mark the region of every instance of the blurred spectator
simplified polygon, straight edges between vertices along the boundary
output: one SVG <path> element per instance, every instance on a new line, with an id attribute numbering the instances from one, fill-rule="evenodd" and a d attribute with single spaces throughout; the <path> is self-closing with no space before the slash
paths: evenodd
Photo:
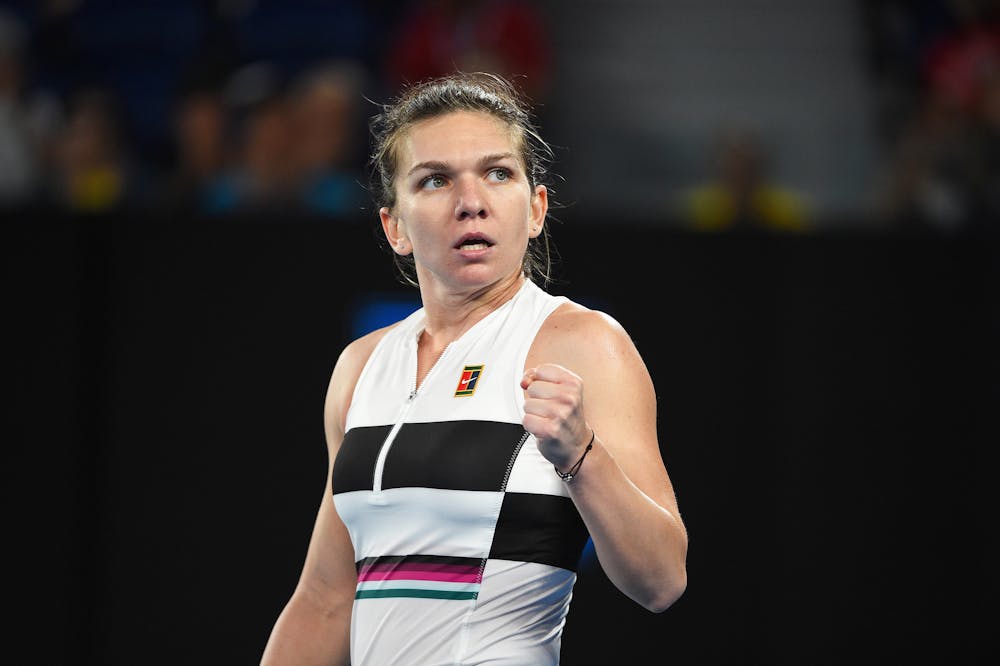
<path id="1" fill-rule="evenodd" d="M 465 71 L 492 71 L 513 80 L 537 103 L 543 102 L 548 91 L 551 62 L 549 40 L 544 24 L 543 16 L 535 5 L 519 0 L 418 0 L 409 3 L 409 13 L 404 13 L 395 38 L 389 41 L 389 49 L 384 60 L 389 89 L 398 89 L 399 85 L 453 72 L 457 69 Z"/>
<path id="2" fill-rule="evenodd" d="M 176 93 L 172 112 L 173 161 L 161 180 L 156 209 L 185 214 L 203 212 L 212 206 L 210 197 L 217 192 L 228 164 L 228 149 L 227 138 L 228 126 L 227 109 L 223 91 L 224 75 L 205 62 L 197 62 L 188 78 Z"/>
<path id="3" fill-rule="evenodd" d="M 0 206 L 18 206 L 34 202 L 41 194 L 43 160 L 48 143 L 58 117 L 58 105 L 54 97 L 29 87 L 25 79 L 27 35 L 23 21 L 13 12 L 0 8 Z"/>
<path id="4" fill-rule="evenodd" d="M 876 183 L 875 203 L 877 220 L 902 231 L 929 231 L 952 232 L 962 229 L 968 221 L 971 210 L 972 139 L 967 119 L 956 99 L 929 89 L 897 139 L 884 176 Z"/>
<path id="5" fill-rule="evenodd" d="M 682 194 L 681 201 L 683 219 L 696 230 L 712 231 L 737 230 L 802 231 L 807 229 L 806 207 L 803 197 L 791 189 L 774 182 L 770 175 L 767 161 L 759 141 L 748 132 L 732 132 L 719 143 L 714 164 L 715 172 L 708 181 Z"/>
<path id="6" fill-rule="evenodd" d="M 879 56 L 874 63 L 883 88 L 895 92 L 885 101 L 895 100 L 894 113 L 885 115 L 884 127 L 889 156 L 881 177 L 874 184 L 875 219 L 903 231 L 959 232 L 985 225 L 997 215 L 997 178 L 998 144 L 990 99 L 1000 63 L 1000 6 L 993 0 L 928 0 L 919 4 L 895 0 L 878 0 L 865 5 L 872 20 L 871 46 Z"/>
<path id="7" fill-rule="evenodd" d="M 367 136 L 360 106 L 364 88 L 365 72 L 361 65 L 352 61 L 336 61 L 315 66 L 302 74 L 289 91 L 289 108 L 292 132 L 289 144 L 289 158 L 292 165 L 298 204 L 308 212 L 338 216 L 357 214 L 369 198 L 362 184 L 367 144 L 357 138 Z"/>
<path id="8" fill-rule="evenodd" d="M 124 127 L 114 94 L 103 88 L 94 86 L 84 88 L 72 95 L 68 107 L 66 121 L 55 136 L 48 186 L 52 200 L 56 205 L 73 212 L 84 213 L 99 213 L 117 210 L 127 206 L 141 204 L 146 193 L 143 169 L 133 161 L 128 153 Z"/>
<path id="9" fill-rule="evenodd" d="M 954 177 L 955 187 L 963 197 L 961 224 L 966 230 L 992 224 L 998 213 L 998 167 L 1000 144 L 997 139 L 997 101 L 1000 75 L 1000 8 L 997 3 L 968 0 L 953 0 L 952 4 L 958 20 L 955 27 L 939 36 L 929 47 L 921 64 L 928 95 L 942 97 L 956 107 L 965 140 L 959 144 L 961 164 Z"/>
<path id="10" fill-rule="evenodd" d="M 881 7 L 873 38 L 884 37 L 895 44 L 895 66 L 880 73 L 890 75 L 890 85 L 908 91 L 907 104 L 901 106 L 893 122 L 885 124 L 889 158 L 883 175 L 875 184 L 876 219 L 900 230 L 958 232 L 978 223 L 988 212 L 992 198 L 990 176 L 997 146 L 991 137 L 987 83 L 1000 68 L 1000 27 L 996 3 L 973 0 L 935 0 L 919 3 L 881 0 L 873 5 Z"/>
<path id="11" fill-rule="evenodd" d="M 227 113 L 227 165 L 223 172 L 211 182 L 202 199 L 203 212 L 214 214 L 245 213 L 268 213 L 276 210 L 285 211 L 294 200 L 294 172 L 288 149 L 292 133 L 282 74 L 270 62 L 255 62 L 237 69 L 226 84 L 224 94 Z"/>
<path id="12" fill-rule="evenodd" d="M 901 124 L 906 122 L 922 94 L 925 73 L 923 69 L 927 51 L 943 35 L 953 30 L 961 21 L 955 10 L 964 0 L 923 0 L 916 2 L 909 0 L 867 0 L 859 5 L 866 20 L 869 64 L 875 77 L 878 95 L 877 121 L 885 139 L 893 141 Z"/>
<path id="13" fill-rule="evenodd" d="M 283 76 L 271 62 L 255 62 L 236 70 L 224 81 L 195 66 L 195 77 L 179 92 L 174 114 L 175 166 L 161 193 L 161 201 L 169 210 L 215 214 L 237 213 L 302 212 L 334 216 L 355 214 L 368 199 L 362 184 L 367 145 L 359 145 L 355 137 L 367 135 L 360 108 L 366 71 L 352 60 L 321 63 L 296 76 L 287 87 Z"/>
<path id="14" fill-rule="evenodd" d="M 1000 20 L 995 2 L 984 3 L 973 0 L 952 0 L 951 5 L 957 21 L 953 28 L 942 33 L 926 47 L 920 64 L 922 77 L 933 94 L 947 97 L 967 114 L 972 112 L 978 101 L 982 81 L 987 72 L 1000 66 Z"/>

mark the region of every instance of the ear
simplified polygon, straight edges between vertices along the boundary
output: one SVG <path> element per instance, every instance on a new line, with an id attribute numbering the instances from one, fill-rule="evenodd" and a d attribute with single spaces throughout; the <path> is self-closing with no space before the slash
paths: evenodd
<path id="1" fill-rule="evenodd" d="M 400 255 L 404 255 L 409 254 L 412 249 L 405 235 L 402 224 L 398 217 L 394 216 L 389 208 L 383 206 L 379 211 L 379 215 L 383 231 L 390 246 L 394 252 Z"/>
<path id="2" fill-rule="evenodd" d="M 537 185 L 531 200 L 530 205 L 531 209 L 529 215 L 529 238 L 535 238 L 539 236 L 543 229 L 548 209 L 547 188 L 542 185 Z"/>

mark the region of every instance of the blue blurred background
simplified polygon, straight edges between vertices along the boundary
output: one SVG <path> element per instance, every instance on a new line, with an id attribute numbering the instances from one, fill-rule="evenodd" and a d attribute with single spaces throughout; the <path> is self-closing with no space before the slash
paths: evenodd
<path id="1" fill-rule="evenodd" d="M 546 136 L 557 146 L 558 199 L 599 224 L 629 222 L 717 230 L 747 224 L 788 231 L 858 228 L 877 232 L 904 227 L 949 234 L 988 224 L 997 214 L 1000 89 L 997 3 L 988 0 L 695 2 L 511 2 L 260 0 L 48 0 L 7 3 L 0 17 L 0 166 L 0 201 L 9 205 L 44 202 L 77 210 L 179 206 L 213 214 L 277 203 L 327 215 L 356 212 L 365 205 L 366 119 L 404 83 L 458 69 L 489 69 L 512 76 L 535 103 Z"/>
<path id="2" fill-rule="evenodd" d="M 1000 12 L 992 0 L 509 1 L 125 0 L 6 0 L 0 7 L 0 246 L 7 355 L 5 359 L 9 580 L 15 620 L 7 648 L 28 664 L 256 664 L 274 619 L 295 585 L 327 468 L 321 413 L 329 372 L 348 339 L 417 308 L 416 291 L 397 282 L 367 192 L 368 119 L 402 84 L 459 68 L 507 73 L 535 103 L 542 133 L 555 147 L 553 235 L 560 259 L 552 290 L 611 313 L 631 331 L 658 387 L 660 443 L 691 533 L 689 591 L 665 614 L 651 616 L 614 590 L 590 550 L 584 552 L 563 648 L 563 664 L 974 664 L 994 651 L 997 534 L 994 515 L 1000 330 Z"/>

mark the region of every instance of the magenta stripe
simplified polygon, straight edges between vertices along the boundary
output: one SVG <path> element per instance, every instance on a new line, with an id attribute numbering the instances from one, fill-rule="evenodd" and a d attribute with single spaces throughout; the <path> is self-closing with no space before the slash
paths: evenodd
<path id="1" fill-rule="evenodd" d="M 472 573 L 450 572 L 437 572 L 410 570 L 408 571 L 372 571 L 361 573 L 358 577 L 358 582 L 385 580 L 421 580 L 447 582 L 462 582 L 479 583 L 481 579 L 478 572 Z"/>

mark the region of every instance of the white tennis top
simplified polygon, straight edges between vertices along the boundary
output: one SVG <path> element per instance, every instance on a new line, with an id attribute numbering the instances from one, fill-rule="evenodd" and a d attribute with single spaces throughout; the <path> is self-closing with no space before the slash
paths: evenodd
<path id="1" fill-rule="evenodd" d="M 416 391 L 417 341 L 424 324 L 424 311 L 417 310 L 384 336 L 361 372 L 347 417 L 345 437 L 335 462 L 332 481 L 335 504 L 353 542 L 358 578 L 351 628 L 351 656 L 354 666 L 441 665 L 545 666 L 558 664 L 561 636 L 576 577 L 576 565 L 589 535 L 564 486 L 522 425 L 524 396 L 519 384 L 529 348 L 546 316 L 567 299 L 548 294 L 528 280 L 514 297 L 449 345 Z"/>

